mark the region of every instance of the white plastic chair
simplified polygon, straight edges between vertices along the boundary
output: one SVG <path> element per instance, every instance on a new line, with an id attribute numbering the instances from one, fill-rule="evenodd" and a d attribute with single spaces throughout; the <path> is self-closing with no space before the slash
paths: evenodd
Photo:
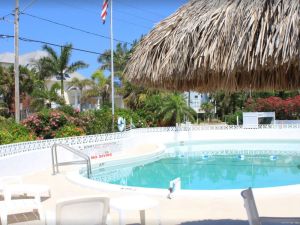
<path id="1" fill-rule="evenodd" d="M 34 198 L 36 199 L 11 199 L 12 196 L 10 191 L 8 188 L 4 188 L 3 193 L 4 197 L 4 201 L 0 201 L 0 218 L 2 225 L 7 225 L 7 216 L 22 213 L 29 213 L 35 211 L 33 210 L 37 210 L 39 214 L 39 217 L 42 223 L 45 223 L 45 218 L 39 195 Z"/>
<path id="2" fill-rule="evenodd" d="M 0 192 L 3 193 L 3 191 L 6 185 L 18 184 L 22 184 L 23 182 L 22 183 L 22 178 L 18 176 L 3 176 L 5 177 L 0 177 Z"/>
<path id="3" fill-rule="evenodd" d="M 6 187 L 7 191 L 11 191 L 11 196 L 18 196 L 23 195 L 35 197 L 38 195 L 41 197 L 50 197 L 51 195 L 50 191 L 50 187 L 46 185 L 34 184 L 24 184 L 21 177 L 17 176 L 7 176 L 3 177 L 0 177 L 0 193 L 4 194 L 3 193 L 3 191 Z"/>
<path id="4" fill-rule="evenodd" d="M 248 219 L 250 225 L 261 225 L 265 223 L 278 225 L 281 224 L 300 224 L 300 218 L 284 217 L 259 217 L 259 216 L 251 187 L 247 189 L 242 191 L 241 194 L 244 200 L 244 207 L 245 207 Z"/>
<path id="5" fill-rule="evenodd" d="M 109 198 L 101 196 L 86 196 L 82 197 L 79 197 L 67 199 L 62 200 L 57 202 L 56 207 L 56 219 L 53 218 L 51 219 L 56 221 L 56 225 L 80 225 L 84 224 L 101 225 L 106 225 L 110 222 L 108 221 L 109 207 Z M 47 219 L 47 222 L 52 222 Z"/>

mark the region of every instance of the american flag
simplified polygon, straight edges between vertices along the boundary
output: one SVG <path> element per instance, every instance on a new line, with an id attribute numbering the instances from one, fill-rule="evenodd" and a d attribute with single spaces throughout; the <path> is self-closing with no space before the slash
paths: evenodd
<path id="1" fill-rule="evenodd" d="M 109 0 L 104 0 L 103 3 L 102 9 L 101 16 L 103 23 L 104 25 L 105 23 L 106 18 L 107 14 L 107 11 Z"/>

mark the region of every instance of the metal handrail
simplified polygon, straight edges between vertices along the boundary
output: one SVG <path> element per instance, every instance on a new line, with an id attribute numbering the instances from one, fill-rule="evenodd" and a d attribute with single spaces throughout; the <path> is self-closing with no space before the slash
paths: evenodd
<path id="1" fill-rule="evenodd" d="M 84 153 L 71 147 L 67 145 L 55 143 L 52 147 L 51 149 L 52 157 L 52 163 L 53 175 L 59 173 L 59 166 L 69 165 L 82 164 L 86 164 L 87 168 L 87 175 L 89 179 L 92 172 L 91 167 L 90 157 Z M 58 161 L 57 154 L 57 147 L 61 147 L 66 150 L 84 159 L 85 160 L 81 160 L 73 161 L 59 163 Z"/>

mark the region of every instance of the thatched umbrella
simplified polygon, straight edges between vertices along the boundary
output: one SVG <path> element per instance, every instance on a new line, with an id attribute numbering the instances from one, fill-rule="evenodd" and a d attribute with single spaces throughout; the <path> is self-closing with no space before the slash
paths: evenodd
<path id="1" fill-rule="evenodd" d="M 135 48 L 125 72 L 125 78 L 135 83 L 152 87 L 181 90 L 194 90 L 205 91 L 224 90 L 231 91 L 251 88 L 256 90 L 279 89 L 300 89 L 300 14 L 300 0 L 192 0 L 176 12 L 159 23 Z"/>

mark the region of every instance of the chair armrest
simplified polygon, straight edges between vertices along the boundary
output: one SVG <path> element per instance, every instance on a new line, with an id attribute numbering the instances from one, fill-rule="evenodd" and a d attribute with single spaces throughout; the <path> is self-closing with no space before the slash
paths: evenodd
<path id="1" fill-rule="evenodd" d="M 109 213 L 107 214 L 106 225 L 112 225 L 111 217 Z"/>
<path id="2" fill-rule="evenodd" d="M 53 210 L 51 211 L 46 211 L 45 216 L 45 224 L 48 225 L 56 225 L 56 216 L 54 211 Z"/>

